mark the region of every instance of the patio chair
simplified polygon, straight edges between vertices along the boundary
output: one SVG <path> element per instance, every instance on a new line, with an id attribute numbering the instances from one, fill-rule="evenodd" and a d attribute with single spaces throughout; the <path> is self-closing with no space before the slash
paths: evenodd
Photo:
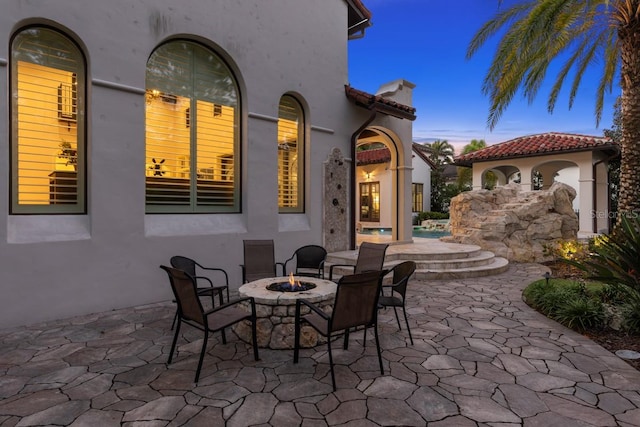
<path id="1" fill-rule="evenodd" d="M 343 348 L 348 350 L 349 329 L 362 325 L 365 329 L 373 326 L 375 338 L 379 364 L 381 374 L 384 375 L 382 360 L 377 327 L 377 321 L 378 301 L 381 289 L 382 278 L 386 272 L 382 271 L 374 271 L 359 274 L 343 276 L 338 283 L 333 309 L 331 313 L 327 314 L 317 306 L 305 299 L 296 300 L 294 351 L 294 363 L 298 363 L 299 355 L 301 328 L 303 322 L 308 324 L 315 329 L 318 333 L 327 338 L 328 352 L 332 383 L 334 392 L 336 388 L 331 342 L 334 334 L 344 332 L 344 341 Z M 303 305 L 311 311 L 307 314 L 302 315 L 301 309 Z M 367 340 L 365 335 L 363 346 Z"/>
<path id="2" fill-rule="evenodd" d="M 283 263 L 277 263 L 282 266 L 283 277 L 287 275 L 287 264 L 295 259 L 295 269 L 293 273 L 298 276 L 302 276 L 324 278 L 324 265 L 327 254 L 326 248 L 316 245 L 306 245 L 297 249 L 292 256 Z"/>
<path id="3" fill-rule="evenodd" d="M 226 290 L 227 302 L 229 299 L 229 288 L 228 275 L 224 269 L 212 267 L 207 267 L 203 266 L 194 260 L 185 256 L 175 255 L 170 260 L 171 266 L 184 271 L 196 279 L 197 283 L 204 281 L 207 286 L 197 286 L 197 292 L 199 296 L 210 296 L 213 308 L 215 305 L 215 295 L 218 294 L 220 306 L 224 303 L 223 296 L 223 291 Z M 223 280 L 223 284 L 215 285 L 210 277 L 204 276 L 202 272 L 200 275 L 198 270 L 217 272 L 219 277 Z M 171 329 L 174 327 L 177 317 L 176 311 Z"/>
<path id="4" fill-rule="evenodd" d="M 384 262 L 386 251 L 388 244 L 364 242 L 360 246 L 357 259 L 355 265 L 347 264 L 334 264 L 330 266 L 329 279 L 333 281 L 333 273 L 335 268 L 347 269 L 349 268 L 353 269 L 353 274 L 363 273 L 369 271 L 379 271 L 383 269 Z"/>
<path id="5" fill-rule="evenodd" d="M 242 282 L 247 283 L 259 279 L 277 277 L 274 249 L 274 240 L 243 240 L 244 254 L 244 264 L 240 265 L 242 272 Z"/>
<path id="6" fill-rule="evenodd" d="M 218 331 L 222 331 L 226 328 L 244 320 L 250 321 L 252 329 L 252 342 L 255 361 L 259 360 L 256 330 L 256 312 L 254 299 L 250 297 L 241 298 L 205 311 L 198 296 L 197 290 L 196 279 L 180 269 L 164 266 L 159 266 L 168 273 L 173 293 L 178 304 L 178 319 L 167 364 L 171 364 L 182 323 L 185 323 L 204 332 L 204 336 L 194 381 L 198 383 L 209 334 Z M 240 305 L 244 303 L 249 303 L 250 311 Z M 226 345 L 226 339 L 223 333 L 222 340 Z"/>
<path id="7" fill-rule="evenodd" d="M 393 307 L 399 330 L 401 327 L 397 311 L 398 306 L 402 308 L 406 325 L 411 343 L 413 346 L 413 341 L 407 317 L 405 305 L 407 285 L 410 278 L 416 269 L 416 263 L 413 261 L 403 261 L 392 268 L 393 275 L 391 284 L 382 286 L 382 293 L 378 301 L 380 308 Z M 384 294 L 385 290 L 391 291 L 389 295 Z"/>

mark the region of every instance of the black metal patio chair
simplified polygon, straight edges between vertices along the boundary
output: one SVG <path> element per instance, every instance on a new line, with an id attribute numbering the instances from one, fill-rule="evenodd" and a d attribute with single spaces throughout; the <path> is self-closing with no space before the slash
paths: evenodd
<path id="1" fill-rule="evenodd" d="M 182 270 L 162 265 L 161 267 L 169 276 L 171 287 L 178 305 L 178 316 L 171 348 L 168 358 L 167 364 L 171 364 L 182 323 L 185 323 L 204 332 L 204 337 L 195 376 L 194 383 L 198 382 L 208 341 L 209 334 L 219 331 L 223 332 L 225 328 L 244 320 L 250 321 L 252 329 L 252 342 L 255 361 L 259 360 L 256 329 L 256 312 L 255 303 L 252 297 L 239 298 L 209 310 L 205 311 L 198 295 L 196 282 L 195 278 Z M 240 307 L 244 303 L 248 303 L 250 310 Z M 226 337 L 222 333 L 222 341 L 226 345 Z"/>

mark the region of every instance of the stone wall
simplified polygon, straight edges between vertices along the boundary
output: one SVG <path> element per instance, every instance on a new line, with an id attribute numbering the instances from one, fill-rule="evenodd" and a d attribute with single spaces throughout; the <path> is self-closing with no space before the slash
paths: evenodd
<path id="1" fill-rule="evenodd" d="M 572 203 L 577 194 L 574 188 L 562 183 L 554 183 L 548 190 L 520 191 L 518 184 L 511 184 L 491 190 L 476 190 L 462 193 L 451 200 L 450 214 L 451 236 L 440 238 L 444 241 L 467 244 L 474 244 L 497 255 L 515 262 L 542 262 L 550 259 L 545 253 L 544 249 L 548 244 L 562 240 L 576 239 L 579 228 L 579 220 L 573 209 Z"/>

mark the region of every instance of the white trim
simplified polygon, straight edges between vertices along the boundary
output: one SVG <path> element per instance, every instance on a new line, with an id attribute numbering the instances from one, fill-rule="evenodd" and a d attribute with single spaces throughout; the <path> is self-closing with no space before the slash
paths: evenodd
<path id="1" fill-rule="evenodd" d="M 144 95 L 146 92 L 146 90 L 141 88 L 125 85 L 108 81 L 97 79 L 93 79 L 92 82 L 93 85 L 115 90 L 127 92 L 135 94 Z"/>
<path id="2" fill-rule="evenodd" d="M 316 126 L 312 125 L 311 128 L 312 131 L 316 131 L 324 133 L 333 134 L 335 133 L 335 130 L 333 129 Z"/>
<path id="3" fill-rule="evenodd" d="M 249 118 L 251 118 L 277 123 L 279 119 L 276 117 L 261 114 L 257 113 L 249 112 L 248 114 Z"/>

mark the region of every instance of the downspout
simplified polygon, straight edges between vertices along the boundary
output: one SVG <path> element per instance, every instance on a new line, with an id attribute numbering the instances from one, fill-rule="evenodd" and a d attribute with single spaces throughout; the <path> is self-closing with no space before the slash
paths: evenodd
<path id="1" fill-rule="evenodd" d="M 350 179 L 350 194 L 352 195 L 350 199 L 350 237 L 349 248 L 352 250 L 356 249 L 356 199 L 357 195 L 356 188 L 356 171 L 357 165 L 356 146 L 358 137 L 362 131 L 366 129 L 373 121 L 377 115 L 377 111 L 373 109 L 371 114 L 367 120 L 352 134 L 351 141 L 351 155 L 352 161 Z"/>
<path id="2" fill-rule="evenodd" d="M 592 174 L 594 178 L 594 184 L 592 187 L 592 209 L 594 213 L 596 213 L 597 205 L 597 177 L 596 166 L 601 163 L 608 162 L 621 154 L 617 149 L 616 153 L 609 156 L 603 159 L 596 161 L 592 166 Z M 597 233 L 597 214 L 594 214 L 592 224 L 592 232 Z M 609 197 L 607 201 L 607 211 L 610 212 L 611 204 L 611 198 Z M 608 218 L 608 222 L 607 224 L 610 232 L 612 226 L 611 222 L 611 218 Z M 609 172 L 607 168 L 607 186 L 609 186 Z M 609 188 L 607 188 L 607 193 L 609 193 Z"/>

